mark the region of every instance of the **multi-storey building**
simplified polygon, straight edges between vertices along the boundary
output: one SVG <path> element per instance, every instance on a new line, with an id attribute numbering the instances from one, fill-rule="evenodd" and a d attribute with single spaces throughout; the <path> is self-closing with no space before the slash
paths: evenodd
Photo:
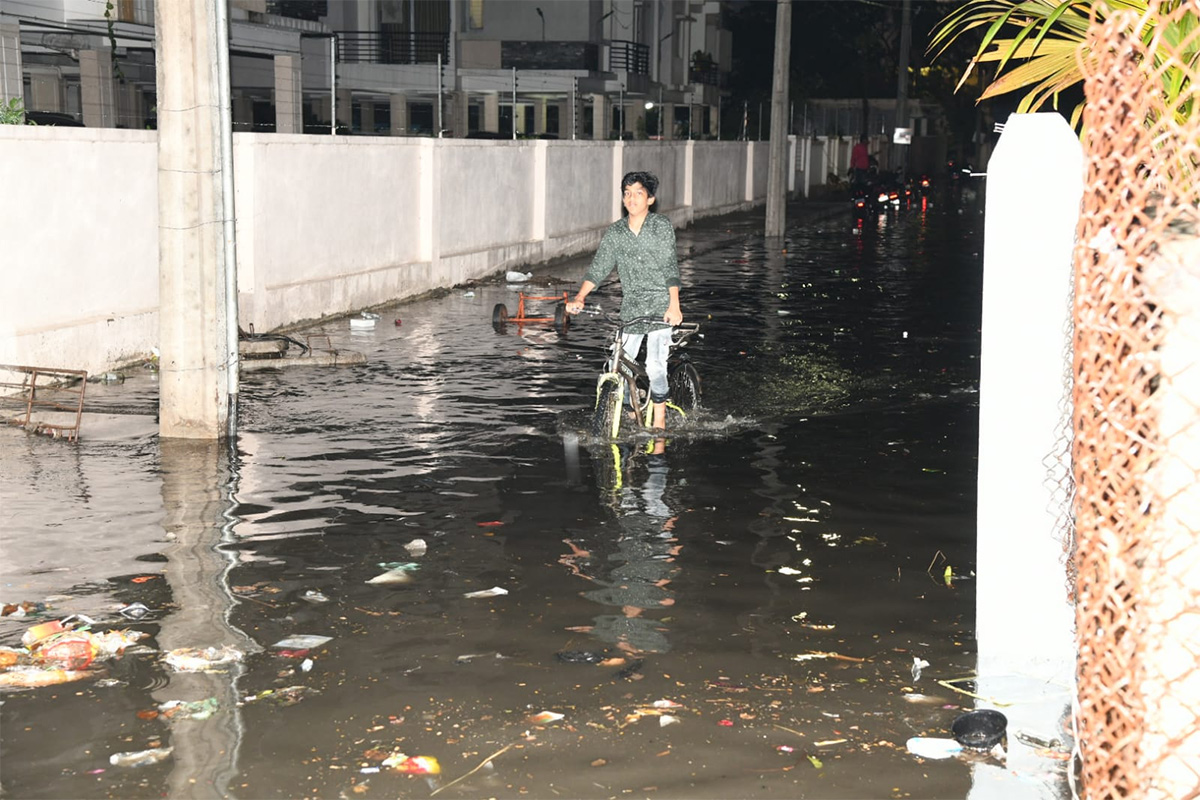
<path id="1" fill-rule="evenodd" d="M 229 0 L 232 111 L 234 130 L 356 134 L 587 138 L 715 138 L 723 80 L 730 66 L 731 38 L 722 18 L 722 0 Z M 30 118 L 41 123 L 137 128 L 155 125 L 154 0 L 5 0 L 0 9 L 0 98 L 22 97 Z"/>

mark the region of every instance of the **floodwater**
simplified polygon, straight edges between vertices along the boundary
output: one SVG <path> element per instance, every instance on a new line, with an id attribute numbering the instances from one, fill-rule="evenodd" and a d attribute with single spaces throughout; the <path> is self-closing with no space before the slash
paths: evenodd
<path id="1" fill-rule="evenodd" d="M 132 628 L 151 635 L 83 680 L 1 696 L 4 797 L 355 797 L 966 798 L 973 766 L 964 760 L 928 761 L 905 751 L 912 736 L 943 737 L 972 699 L 936 683 L 974 673 L 973 565 L 982 215 L 934 203 L 854 228 L 841 206 L 794 207 L 786 242 L 763 242 L 760 214 L 706 221 L 679 233 L 685 319 L 701 321 L 703 337 L 689 347 L 703 381 L 704 408 L 657 447 L 646 437 L 597 444 L 584 433 L 606 328 L 600 318 L 580 316 L 564 337 L 539 322 L 492 331 L 493 305 L 516 311 L 517 287 L 493 281 L 388 308 L 371 331 L 352 331 L 343 319 L 310 330 L 367 356 L 365 367 L 249 372 L 242 379 L 240 435 L 233 444 L 162 443 L 154 435 L 152 371 L 88 391 L 94 409 L 120 412 L 86 419 L 80 445 L 2 431 L 3 601 L 50 600 L 49 617 L 85 613 L 98 628 Z M 224 644 L 245 654 L 225 671 L 178 673 L 162 662 L 162 652 Z M 582 259 L 535 268 L 528 292 L 573 291 L 588 262 Z M 219 704 L 211 719 L 189 720 L 154 713 L 162 702 L 208 698 Z M 394 753 L 437 758 L 438 775 L 403 775 L 383 764 Z M 110 764 L 111 754 L 172 747 L 170 757 L 140 768 Z M 0 620 L 0 644 L 16 646 L 30 619 Z M 272 646 L 297 634 L 332 637 L 314 648 Z M 129 622 L 117 610 L 135 602 L 151 611 Z M 609 310 L 620 304 L 612 292 L 595 298 Z"/>

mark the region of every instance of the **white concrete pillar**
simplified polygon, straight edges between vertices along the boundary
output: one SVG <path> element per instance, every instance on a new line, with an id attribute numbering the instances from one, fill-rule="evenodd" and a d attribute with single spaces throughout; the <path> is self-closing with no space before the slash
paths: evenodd
<path id="1" fill-rule="evenodd" d="M 663 139 L 669 141 L 675 139 L 675 105 L 670 103 L 658 105 L 659 113 L 659 123 Z"/>
<path id="2" fill-rule="evenodd" d="M 89 127 L 114 127 L 116 122 L 113 72 L 110 49 L 84 50 L 79 52 L 82 115 L 84 124 Z"/>
<path id="3" fill-rule="evenodd" d="M 532 108 L 533 120 L 532 133 L 537 134 L 541 134 L 546 132 L 547 111 L 547 102 L 545 98 L 535 98 Z"/>
<path id="4" fill-rule="evenodd" d="M 6 104 L 13 98 L 23 98 L 23 71 L 20 44 L 20 30 L 19 19 L 0 19 L 0 101 Z"/>
<path id="5" fill-rule="evenodd" d="M 468 134 L 469 104 L 469 97 L 467 91 L 451 91 L 447 99 L 448 113 L 446 120 L 446 126 L 449 130 L 448 136 L 463 138 Z"/>
<path id="6" fill-rule="evenodd" d="M 297 55 L 274 55 L 274 93 L 276 133 L 298 134 L 303 132 L 301 58 Z"/>
<path id="7" fill-rule="evenodd" d="M 547 183 L 547 166 L 548 142 L 543 140 L 535 141 L 534 162 L 534 183 L 531 214 L 532 220 L 531 240 L 535 242 L 544 242 L 546 237 Z"/>
<path id="8" fill-rule="evenodd" d="M 745 163 L 746 161 L 744 192 L 744 201 L 751 202 L 754 198 L 755 145 L 753 140 L 747 140 L 745 143 Z"/>
<path id="9" fill-rule="evenodd" d="M 622 209 L 621 182 L 625 173 L 624 154 L 624 141 L 617 140 L 613 145 L 612 187 L 611 191 L 612 203 L 612 221 L 620 220 Z"/>
<path id="10" fill-rule="evenodd" d="M 979 425 L 976 582 L 977 694 L 1014 704 L 1003 709 L 1009 720 L 1007 771 L 977 767 L 971 799 L 1013 797 L 1015 775 L 1036 774 L 1043 760 L 1011 734 L 1016 729 L 1054 735 L 1073 694 L 1075 662 L 1074 611 L 1068 597 L 1059 519 L 1068 513 L 1066 495 L 1055 497 L 1048 463 L 1067 452 L 1070 419 L 1063 416 L 1070 397 L 1069 335 L 1074 243 L 1083 185 L 1083 160 L 1080 141 L 1060 114 L 1011 114 L 987 170 Z"/>
<path id="11" fill-rule="evenodd" d="M 390 95 L 390 135 L 395 136 L 408 135 L 409 117 L 407 95 L 402 93 Z"/>
<path id="12" fill-rule="evenodd" d="M 500 128 L 499 121 L 499 97 L 498 93 L 489 92 L 484 94 L 484 117 L 482 123 L 482 130 L 487 132 L 498 133 Z"/>
<path id="13" fill-rule="evenodd" d="M 694 205 L 693 196 L 694 188 L 694 141 L 689 140 L 685 146 L 684 194 L 683 201 L 684 205 L 690 208 Z"/>
<path id="14" fill-rule="evenodd" d="M 610 107 L 605 94 L 592 94 L 593 123 L 592 140 L 604 140 L 608 138 L 611 126 Z"/>
<path id="15" fill-rule="evenodd" d="M 198 0 L 188 3 L 155 3 L 155 17 L 157 74 L 160 339 L 160 434 L 165 437 L 216 439 L 226 435 L 228 408 L 226 272 L 223 215 L 223 176 L 221 160 L 220 94 L 213 65 L 217 61 L 216 0 Z"/>

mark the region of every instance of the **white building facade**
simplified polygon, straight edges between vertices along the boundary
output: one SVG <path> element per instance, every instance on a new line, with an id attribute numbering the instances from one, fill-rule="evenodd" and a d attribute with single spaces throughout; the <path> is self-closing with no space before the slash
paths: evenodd
<path id="1" fill-rule="evenodd" d="M 731 63 L 732 41 L 717 0 L 229 0 L 233 129 L 240 132 L 583 139 L 717 139 L 721 91 Z M 6 0 L 0 10 L 0 99 L 22 98 L 29 119 L 44 124 L 140 129 L 155 128 L 154 0 L 115 0 L 110 4 L 85 0 Z"/>

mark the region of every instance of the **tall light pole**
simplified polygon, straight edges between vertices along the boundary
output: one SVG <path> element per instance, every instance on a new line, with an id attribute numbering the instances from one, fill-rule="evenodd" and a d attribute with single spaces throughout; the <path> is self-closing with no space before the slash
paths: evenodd
<path id="1" fill-rule="evenodd" d="M 782 237 L 786 222 L 786 194 L 787 184 L 785 172 L 788 142 L 786 129 L 791 33 L 791 0 L 777 0 L 776 31 L 771 110 L 765 237 Z M 761 134 L 761 114 L 760 110 L 760 138 Z"/>
<path id="2" fill-rule="evenodd" d="M 907 127 L 908 117 L 909 61 L 911 43 L 911 0 L 903 0 L 901 33 L 897 82 L 897 96 L 895 128 Z M 892 143 L 892 158 L 888 168 L 897 171 L 904 165 L 907 145 L 899 143 Z"/>

